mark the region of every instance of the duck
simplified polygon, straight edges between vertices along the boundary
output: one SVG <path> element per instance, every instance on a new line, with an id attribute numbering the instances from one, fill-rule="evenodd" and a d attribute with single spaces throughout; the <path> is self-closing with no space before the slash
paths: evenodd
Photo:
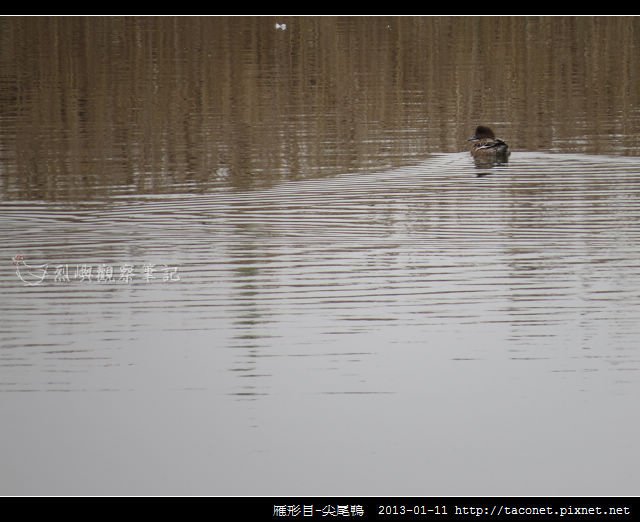
<path id="1" fill-rule="evenodd" d="M 499 163 L 504 163 L 508 161 L 510 153 L 507 143 L 501 139 L 495 137 L 494 133 L 489 127 L 480 125 L 476 129 L 474 135 L 466 140 L 473 142 L 470 152 L 473 158 L 477 161 Z"/>

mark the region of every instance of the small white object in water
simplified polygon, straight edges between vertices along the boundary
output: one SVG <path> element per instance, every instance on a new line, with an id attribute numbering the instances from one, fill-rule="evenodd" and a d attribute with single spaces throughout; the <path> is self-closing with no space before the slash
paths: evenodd
<path id="1" fill-rule="evenodd" d="M 277 23 L 275 25 L 276 30 L 282 30 L 282 31 L 286 30 L 286 24 L 284 23 L 281 24 Z"/>
<path id="2" fill-rule="evenodd" d="M 229 167 L 223 166 L 216 168 L 215 174 L 216 178 L 221 179 L 225 179 L 229 177 L 231 173 Z"/>

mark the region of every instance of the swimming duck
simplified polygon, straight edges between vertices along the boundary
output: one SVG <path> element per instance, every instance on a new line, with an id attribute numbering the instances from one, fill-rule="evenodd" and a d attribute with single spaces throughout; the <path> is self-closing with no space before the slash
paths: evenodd
<path id="1" fill-rule="evenodd" d="M 507 162 L 510 154 L 507 144 L 502 139 L 496 138 L 493 132 L 489 127 L 483 126 L 478 126 L 474 135 L 467 140 L 473 142 L 473 144 L 470 152 L 474 159 L 486 162 Z"/>

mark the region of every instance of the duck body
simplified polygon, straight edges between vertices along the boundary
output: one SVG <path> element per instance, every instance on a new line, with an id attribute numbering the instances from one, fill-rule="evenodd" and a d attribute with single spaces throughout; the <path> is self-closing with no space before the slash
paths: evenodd
<path id="1" fill-rule="evenodd" d="M 494 133 L 490 128 L 483 126 L 478 126 L 474 135 L 467 140 L 473 142 L 470 152 L 474 159 L 485 162 L 492 162 L 499 163 L 508 161 L 510 153 L 507 143 L 501 139 L 495 137 Z"/>

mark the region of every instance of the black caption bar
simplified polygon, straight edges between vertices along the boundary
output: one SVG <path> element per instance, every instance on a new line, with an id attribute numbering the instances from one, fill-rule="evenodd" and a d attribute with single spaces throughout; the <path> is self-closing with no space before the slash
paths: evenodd
<path id="1" fill-rule="evenodd" d="M 142 510 L 145 514 L 182 519 L 202 513 L 203 509 L 215 519 L 242 520 L 249 516 L 252 521 L 290 522 L 299 521 L 425 521 L 436 522 L 472 520 L 481 521 L 490 519 L 547 521 L 604 520 L 611 522 L 625 522 L 640 519 L 639 497 L 367 497 L 348 496 L 340 497 L 219 497 L 5 497 L 0 499 L 6 508 L 21 509 L 21 513 L 32 515 L 63 516 L 67 519 L 85 519 L 93 513 L 109 517 L 121 517 Z"/>

